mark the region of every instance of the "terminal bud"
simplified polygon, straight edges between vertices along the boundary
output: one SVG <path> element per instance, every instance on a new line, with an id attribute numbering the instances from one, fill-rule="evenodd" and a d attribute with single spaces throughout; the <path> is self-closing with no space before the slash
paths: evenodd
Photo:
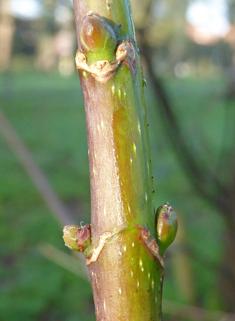
<path id="1" fill-rule="evenodd" d="M 162 256 L 168 247 L 174 240 L 175 239 L 178 228 L 178 222 L 176 214 L 168 205 L 167 203 L 163 205 L 165 206 L 160 206 L 157 210 L 156 212 L 155 223 L 157 238 L 157 242 L 159 246 L 159 252 Z"/>

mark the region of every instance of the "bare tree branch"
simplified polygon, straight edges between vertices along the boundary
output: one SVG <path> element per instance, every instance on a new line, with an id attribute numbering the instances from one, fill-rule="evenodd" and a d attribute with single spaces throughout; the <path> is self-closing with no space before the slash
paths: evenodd
<path id="1" fill-rule="evenodd" d="M 163 120 L 167 123 L 167 132 L 173 147 L 178 155 L 178 158 L 182 166 L 187 169 L 187 173 L 190 177 L 196 191 L 212 204 L 217 206 L 224 211 L 227 208 L 225 199 L 226 199 L 229 192 L 227 187 L 222 184 L 216 174 L 212 173 L 209 167 L 201 166 L 193 150 L 187 145 L 183 134 L 173 110 L 171 102 L 161 82 L 154 72 L 154 66 L 152 60 L 151 50 L 147 44 L 143 44 L 142 47 L 143 55 L 145 56 L 148 69 L 148 74 L 154 88 L 154 92 L 159 102 L 158 106 L 163 116 Z M 210 186 L 214 188 L 207 188 Z"/>
<path id="2" fill-rule="evenodd" d="M 71 224 L 71 220 L 68 212 L 57 196 L 48 180 L 34 161 L 28 149 L 16 131 L 10 123 L 0 108 L 0 129 L 8 145 L 15 154 L 19 160 L 32 181 L 38 190 L 47 205 L 52 212 L 55 219 L 59 221 L 62 225 Z"/>

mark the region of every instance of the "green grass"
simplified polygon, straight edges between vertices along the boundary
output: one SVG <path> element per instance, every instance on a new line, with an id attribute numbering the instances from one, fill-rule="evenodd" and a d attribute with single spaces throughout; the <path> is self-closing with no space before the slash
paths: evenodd
<path id="1" fill-rule="evenodd" d="M 94 320 L 92 305 L 92 296 L 89 283 L 72 274 L 41 256 L 37 248 L 39 243 L 43 241 L 54 245 L 58 248 L 70 253 L 65 247 L 62 238 L 62 226 L 52 218 L 51 214 L 15 156 L 9 149 L 1 134 L 0 139 L 1 150 L 0 165 L 1 180 L 0 185 L 0 224 L 1 246 L 0 254 L 1 258 L 1 278 L 0 319 L 4 321 L 11 320 L 21 321 L 34 320 L 79 320 L 74 316 L 79 315 L 81 320 Z M 85 129 L 85 118 L 81 92 L 78 77 L 64 79 L 57 76 L 35 74 L 36 75 L 12 75 L 11 84 L 7 89 L 1 92 L 1 106 L 7 116 L 29 148 L 36 162 L 41 168 L 65 205 L 73 209 L 74 222 L 78 224 L 81 220 L 89 221 L 89 179 L 86 134 Z"/>
<path id="2" fill-rule="evenodd" d="M 0 295 L 0 321 L 36 321 L 49 320 L 84 321 L 95 320 L 90 285 L 84 280 L 43 257 L 38 250 L 38 246 L 42 241 L 47 242 L 66 252 L 70 253 L 64 246 L 62 238 L 62 226 L 55 220 L 30 180 L 25 173 L 21 165 L 0 134 L 0 236 L 1 240 L 0 257 L 1 290 Z M 5 114 L 29 148 L 35 161 L 43 171 L 54 188 L 59 197 L 69 209 L 75 223 L 90 221 L 89 173 L 84 109 L 78 75 L 63 79 L 58 75 L 49 75 L 34 73 L 27 74 L 12 74 L 7 80 L 0 76 L 0 92 L 1 106 Z M 184 172 L 180 166 L 165 134 L 161 117 L 156 111 L 150 85 L 147 89 L 147 101 L 150 126 L 153 172 L 155 178 L 156 206 L 169 201 L 179 213 L 185 227 L 186 240 L 184 244 L 189 250 L 188 257 L 192 268 L 193 282 L 196 304 L 200 304 L 206 308 L 219 309 L 220 305 L 216 269 L 211 272 L 211 266 L 204 265 L 204 259 L 212 264 L 221 262 L 223 247 L 222 237 L 223 221 L 217 212 L 195 194 Z M 167 84 L 178 115 L 185 131 L 190 139 L 189 143 L 199 147 L 206 136 L 206 145 L 211 146 L 211 155 L 206 155 L 199 151 L 198 155 L 203 163 L 210 157 L 213 166 L 217 166 L 216 160 L 221 150 L 221 137 L 223 129 L 220 120 L 223 113 L 222 102 L 219 98 L 224 85 L 219 81 L 180 81 L 168 80 Z M 187 299 L 178 293 L 175 271 L 175 257 L 179 249 L 173 245 L 167 256 L 164 298 L 187 303 Z M 194 251 L 200 258 L 194 256 Z"/>

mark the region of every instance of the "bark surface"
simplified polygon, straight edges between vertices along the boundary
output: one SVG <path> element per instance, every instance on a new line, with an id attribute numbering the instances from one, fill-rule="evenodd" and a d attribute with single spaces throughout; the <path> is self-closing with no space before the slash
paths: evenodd
<path id="1" fill-rule="evenodd" d="M 82 88 L 85 107 L 89 155 L 91 195 L 91 226 L 92 248 L 88 256 L 87 262 L 92 282 L 97 320 L 113 320 L 117 321 L 126 320 L 140 321 L 161 320 L 161 301 L 164 260 L 159 254 L 159 249 L 155 239 L 156 235 L 155 228 L 153 194 L 153 182 L 151 170 L 151 162 L 148 139 L 146 114 L 143 89 L 144 83 L 131 15 L 130 3 L 124 0 L 112 1 L 99 0 L 93 1 L 74 0 L 75 15 L 79 50 L 76 60 Z M 85 26 L 89 25 L 88 20 L 95 24 L 104 24 L 104 34 L 114 31 L 117 41 L 117 45 L 113 52 L 107 52 L 105 48 L 94 54 L 93 49 L 102 45 L 92 40 L 101 38 L 100 34 L 84 45 L 84 35 L 90 34 L 80 30 Z M 130 53 L 118 63 L 115 71 L 108 80 L 103 81 L 99 76 L 99 70 L 103 71 L 103 66 L 107 68 L 117 62 L 117 53 L 120 47 L 125 44 L 130 49 Z M 87 43 L 93 46 L 91 50 L 87 47 Z"/>

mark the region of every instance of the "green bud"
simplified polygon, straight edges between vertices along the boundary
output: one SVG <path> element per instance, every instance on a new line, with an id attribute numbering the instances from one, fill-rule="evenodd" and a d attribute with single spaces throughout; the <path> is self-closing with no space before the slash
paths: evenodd
<path id="1" fill-rule="evenodd" d="M 105 19 L 100 16 L 96 14 L 92 14 L 85 17 L 82 23 L 80 37 L 81 44 L 83 52 L 87 55 L 89 65 L 90 64 L 99 60 L 110 60 L 115 60 L 115 52 L 117 44 L 117 41 L 115 33 L 112 27 L 107 23 Z"/>
<path id="2" fill-rule="evenodd" d="M 178 227 L 178 222 L 176 214 L 168 205 L 167 203 L 163 205 L 165 206 L 161 206 L 157 209 L 155 218 L 155 222 L 157 238 L 157 242 L 159 246 L 159 252 L 162 256 L 168 247 L 174 240 L 176 236 Z"/>
<path id="3" fill-rule="evenodd" d="M 87 248 L 91 246 L 91 228 L 90 224 L 86 224 L 85 226 L 73 225 L 69 225 L 64 227 L 63 232 L 63 238 L 66 246 L 67 246 L 71 249 L 78 252 L 84 252 Z"/>

